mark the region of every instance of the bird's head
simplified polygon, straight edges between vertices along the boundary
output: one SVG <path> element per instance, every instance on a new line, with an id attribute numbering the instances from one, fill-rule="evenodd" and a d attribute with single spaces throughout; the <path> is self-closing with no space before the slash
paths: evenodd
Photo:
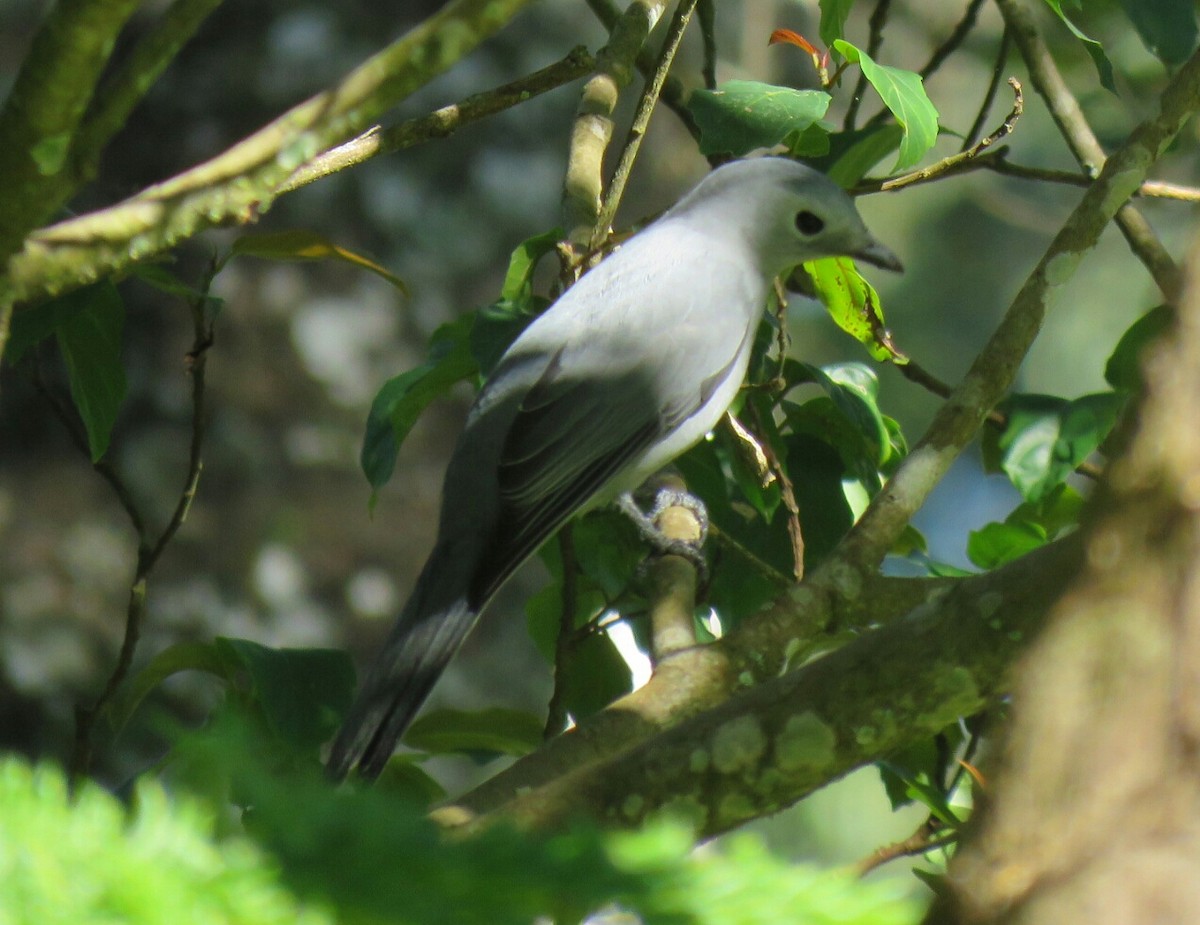
<path id="1" fill-rule="evenodd" d="M 728 163 L 713 171 L 670 211 L 712 229 L 719 236 L 735 235 L 749 244 L 766 275 L 775 276 L 799 264 L 824 257 L 847 256 L 893 271 L 903 271 L 898 257 L 870 234 L 858 213 L 851 198 L 824 175 L 804 165 L 782 157 L 765 157 Z"/>

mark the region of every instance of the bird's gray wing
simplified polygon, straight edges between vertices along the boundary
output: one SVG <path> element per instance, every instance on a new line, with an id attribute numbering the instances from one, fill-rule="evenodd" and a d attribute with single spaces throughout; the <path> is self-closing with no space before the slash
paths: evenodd
<path id="1" fill-rule="evenodd" d="M 535 549 L 609 482 L 703 405 L 732 367 L 737 346 L 729 346 L 730 358 L 715 372 L 705 377 L 700 370 L 685 369 L 680 375 L 665 377 L 647 367 L 608 368 L 590 375 L 571 371 L 561 349 L 523 400 L 504 442 L 498 475 L 502 503 L 499 532 L 476 587 L 485 598 Z M 674 354 L 687 366 L 687 350 L 677 343 L 665 352 Z"/>

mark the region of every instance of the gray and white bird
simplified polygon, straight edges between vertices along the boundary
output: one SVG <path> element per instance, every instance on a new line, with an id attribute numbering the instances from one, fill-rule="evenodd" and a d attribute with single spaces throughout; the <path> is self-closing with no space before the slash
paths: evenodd
<path id="1" fill-rule="evenodd" d="M 578 281 L 522 333 L 503 356 L 472 407 L 445 475 L 438 538 L 413 592 L 370 671 L 332 747 L 328 761 L 330 776 L 341 780 L 355 767 L 363 778 L 376 778 L 433 686 L 492 596 L 523 562 L 575 514 L 626 494 L 693 445 L 717 424 L 743 382 L 756 333 L 775 277 L 803 262 L 829 256 L 847 256 L 899 271 L 898 258 L 870 235 L 849 197 L 826 177 L 791 160 L 769 157 L 730 163 L 713 171 L 673 207 Z"/>

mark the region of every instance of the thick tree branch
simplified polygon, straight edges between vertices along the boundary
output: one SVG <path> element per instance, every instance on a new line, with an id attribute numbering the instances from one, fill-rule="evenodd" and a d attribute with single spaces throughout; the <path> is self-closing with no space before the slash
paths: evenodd
<path id="1" fill-rule="evenodd" d="M 8 281 L 0 279 L 0 309 L 16 301 L 49 294 L 99 278 L 163 250 L 206 229 L 225 223 L 249 221 L 270 207 L 282 184 L 300 167 L 318 157 L 328 147 L 365 128 L 383 112 L 454 63 L 505 24 L 530 0 L 455 0 L 352 72 L 337 87 L 313 97 L 215 158 L 112 207 L 63 222 L 30 235 L 22 253 L 10 260 Z"/>
<path id="2" fill-rule="evenodd" d="M 997 769 L 989 775 L 988 797 L 949 872 L 948 891 L 928 919 L 941 924 L 1018 922 L 1039 925 L 1078 919 L 1082 910 L 1090 925 L 1146 921 L 1183 924 L 1200 921 L 1200 896 L 1194 878 L 1200 859 L 1200 545 L 1199 431 L 1179 423 L 1200 417 L 1200 251 L 1192 252 L 1189 287 L 1172 336 L 1154 349 L 1144 366 L 1147 388 L 1129 448 L 1115 460 L 1088 509 L 1083 538 L 1084 567 L 1052 611 L 1049 626 L 1021 668 L 1013 704 L 1014 720 Z"/>
<path id="3" fill-rule="evenodd" d="M 76 189 L 66 170 L 74 137 L 114 43 L 126 21 L 138 7 L 140 0 L 62 0 L 53 6 L 37 34 L 0 115 L 0 181 L 4 206 L 0 213 L 0 264 L 7 260 L 29 230 L 53 215 Z M 0 351 L 7 325 L 0 324 Z"/>
<path id="4" fill-rule="evenodd" d="M 130 114 L 208 16 L 220 5 L 223 0 L 176 0 L 152 30 L 141 40 L 115 76 L 101 86 L 86 115 L 71 151 L 71 158 L 75 189 L 94 178 L 104 146 L 125 124 Z"/>
<path id="5" fill-rule="evenodd" d="M 457 819 L 465 818 L 464 810 L 493 810 L 483 824 L 499 818 L 540 827 L 557 825 L 583 814 L 610 824 L 631 825 L 666 807 L 689 814 L 701 835 L 713 835 L 787 806 L 838 776 L 940 730 L 959 717 L 977 712 L 1003 691 L 1009 665 L 1059 593 L 1065 577 L 1077 569 L 1078 543 L 1063 540 L 998 571 L 963 580 L 909 580 L 919 595 L 891 600 L 893 622 L 804 667 L 758 685 L 611 758 L 576 767 L 569 773 L 517 794 L 500 806 L 479 799 L 479 791 L 457 802 Z"/>

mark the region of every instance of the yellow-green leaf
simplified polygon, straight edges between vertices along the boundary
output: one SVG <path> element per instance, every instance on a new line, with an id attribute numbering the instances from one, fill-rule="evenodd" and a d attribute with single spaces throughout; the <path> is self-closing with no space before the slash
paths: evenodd
<path id="1" fill-rule="evenodd" d="M 857 270 L 853 259 L 836 256 L 806 263 L 802 266 L 812 280 L 816 295 L 824 304 L 837 325 L 865 345 L 873 358 L 903 364 L 909 359 L 894 346 L 884 322 L 883 310 L 877 291 Z"/>
<path id="2" fill-rule="evenodd" d="M 303 229 L 294 229 L 280 232 L 243 236 L 234 241 L 230 256 L 248 256 L 265 259 L 311 261 L 329 259 L 337 259 L 370 271 L 378 275 L 407 295 L 407 286 L 400 278 L 373 260 L 342 247 L 314 232 Z"/>

